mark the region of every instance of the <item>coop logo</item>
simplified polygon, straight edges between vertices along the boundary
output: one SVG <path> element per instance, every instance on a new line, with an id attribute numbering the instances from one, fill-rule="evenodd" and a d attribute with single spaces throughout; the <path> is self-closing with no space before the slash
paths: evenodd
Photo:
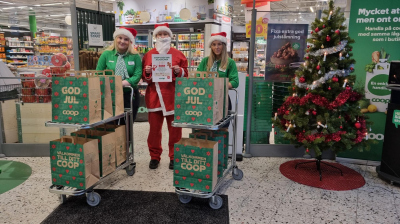
<path id="1" fill-rule="evenodd" d="M 202 116 L 202 112 L 200 111 L 186 111 L 185 114 L 188 115 L 193 115 L 198 117 Z"/>
<path id="2" fill-rule="evenodd" d="M 66 168 L 66 167 L 75 169 L 79 167 L 79 163 L 70 161 L 66 162 L 68 161 L 63 161 L 59 160 L 58 159 L 57 164 L 59 167 L 63 167 Z"/>
<path id="3" fill-rule="evenodd" d="M 203 165 L 196 165 L 198 164 L 193 165 L 189 163 L 182 163 L 181 166 L 182 169 L 191 170 L 202 172 L 202 171 L 206 170 L 206 167 Z"/>
<path id="4" fill-rule="evenodd" d="M 369 139 L 378 140 L 384 140 L 384 135 L 382 134 L 369 133 L 368 136 Z"/>
<path id="5" fill-rule="evenodd" d="M 382 99 L 378 98 L 374 98 L 373 97 L 372 102 L 379 102 L 387 104 L 390 102 L 390 99 Z"/>
<path id="6" fill-rule="evenodd" d="M 63 111 L 62 113 L 65 115 L 70 115 L 75 116 L 79 115 L 79 111 L 64 110 Z"/>
<path id="7" fill-rule="evenodd" d="M 148 111 L 146 107 L 139 107 L 138 112 L 139 113 L 147 113 Z"/>

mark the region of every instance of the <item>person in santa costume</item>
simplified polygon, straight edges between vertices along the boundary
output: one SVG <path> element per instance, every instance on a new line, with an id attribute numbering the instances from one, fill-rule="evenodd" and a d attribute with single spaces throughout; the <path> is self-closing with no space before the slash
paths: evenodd
<path id="1" fill-rule="evenodd" d="M 218 72 L 219 77 L 225 77 L 229 78 L 229 85 L 228 83 L 230 89 L 238 87 L 239 83 L 237 67 L 235 61 L 228 56 L 226 44 L 227 44 L 226 32 L 221 32 L 219 33 L 213 33 L 210 38 L 207 44 L 211 49 L 210 54 L 208 57 L 203 58 L 196 71 L 205 71 Z M 228 109 L 231 110 L 232 108 L 231 101 L 229 98 L 229 104 Z M 229 124 L 226 126 L 225 127 L 229 126 Z"/>
<path id="2" fill-rule="evenodd" d="M 155 48 L 146 53 L 142 59 L 143 75 L 143 80 L 147 82 L 148 86 L 146 90 L 145 99 L 148 111 L 148 119 L 150 126 L 149 135 L 147 141 L 150 153 L 151 159 L 149 166 L 150 169 L 156 169 L 159 164 L 161 154 L 163 150 L 161 145 L 162 133 L 162 126 L 165 118 L 167 122 L 169 134 L 169 159 L 170 157 L 169 169 L 173 169 L 174 149 L 174 144 L 180 140 L 182 136 L 182 129 L 170 126 L 174 119 L 174 109 L 175 81 L 176 77 L 187 77 L 188 73 L 187 67 L 188 63 L 186 58 L 183 53 L 176 49 L 171 47 L 171 37 L 173 36 L 168 24 L 156 24 L 153 36 L 156 40 Z M 170 67 L 172 71 L 172 82 L 153 82 L 152 73 L 152 54 L 168 54 L 172 55 L 172 63 Z"/>

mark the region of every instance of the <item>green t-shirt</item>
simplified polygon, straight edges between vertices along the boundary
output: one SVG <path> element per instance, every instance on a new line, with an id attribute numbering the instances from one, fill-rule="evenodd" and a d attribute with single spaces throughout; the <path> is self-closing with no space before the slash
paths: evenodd
<path id="1" fill-rule="evenodd" d="M 125 79 L 130 83 L 133 88 L 137 88 L 137 86 L 141 78 L 142 74 L 142 63 L 139 54 L 127 54 L 124 58 L 125 63 L 129 77 L 129 78 Z M 96 70 L 112 70 L 115 72 L 118 56 L 116 55 L 117 51 L 115 50 L 111 51 L 108 50 L 104 51 L 100 57 L 97 65 Z M 111 75 L 111 73 L 110 73 L 106 75 Z"/>
<path id="2" fill-rule="evenodd" d="M 225 71 L 220 70 L 220 60 L 217 64 L 217 70 L 219 74 L 219 77 L 225 77 L 229 78 L 229 82 L 231 83 L 232 87 L 233 88 L 237 88 L 239 84 L 238 73 L 235 61 L 233 59 L 229 58 L 228 59 L 228 63 L 227 67 Z M 207 67 L 208 59 L 210 57 L 206 57 L 204 58 L 203 58 L 200 64 L 197 69 L 197 71 L 207 71 Z"/>

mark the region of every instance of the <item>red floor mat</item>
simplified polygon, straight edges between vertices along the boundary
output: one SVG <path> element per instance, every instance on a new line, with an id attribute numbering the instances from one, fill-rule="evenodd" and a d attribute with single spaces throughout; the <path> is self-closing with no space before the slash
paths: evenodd
<path id="1" fill-rule="evenodd" d="M 320 181 L 319 171 L 317 169 L 316 162 L 305 164 L 298 165 L 296 170 L 295 167 L 297 163 L 310 161 L 312 160 L 294 160 L 281 164 L 280 168 L 280 172 L 286 177 L 294 181 L 304 185 L 330 190 L 342 191 L 356 189 L 365 185 L 365 181 L 362 175 L 352 169 L 337 163 L 324 162 L 334 166 L 341 169 L 343 173 L 343 176 L 341 176 L 340 171 L 336 169 L 321 163 L 322 181 Z"/>

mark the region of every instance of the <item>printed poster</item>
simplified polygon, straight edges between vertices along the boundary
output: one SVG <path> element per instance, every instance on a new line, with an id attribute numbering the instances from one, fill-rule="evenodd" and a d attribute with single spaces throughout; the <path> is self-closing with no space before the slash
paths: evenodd
<path id="1" fill-rule="evenodd" d="M 298 67 L 298 66 L 303 60 L 307 45 L 306 43 L 308 31 L 308 24 L 268 24 L 267 47 L 265 69 L 265 80 L 269 81 L 284 82 L 290 82 L 294 76 L 294 72 Z"/>
<path id="2" fill-rule="evenodd" d="M 153 82 L 172 82 L 172 55 L 170 54 L 153 54 L 152 57 L 152 76 Z"/>
<path id="3" fill-rule="evenodd" d="M 351 52 L 356 62 L 354 66 L 354 72 L 357 77 L 355 86 L 364 89 L 367 100 L 360 103 L 360 107 L 365 114 L 369 117 L 373 124 L 368 134 L 368 138 L 377 140 L 378 144 L 371 145 L 371 150 L 366 152 L 359 152 L 355 150 L 338 154 L 339 157 L 377 161 L 381 160 L 386 120 L 386 113 L 390 97 L 391 91 L 386 88 L 389 76 L 390 62 L 396 60 L 400 60 L 400 53 L 399 49 L 400 43 L 400 1 L 396 0 L 375 1 L 355 0 L 351 0 L 351 6 L 349 28 L 349 36 L 356 41 L 352 44 L 353 48 Z"/>

